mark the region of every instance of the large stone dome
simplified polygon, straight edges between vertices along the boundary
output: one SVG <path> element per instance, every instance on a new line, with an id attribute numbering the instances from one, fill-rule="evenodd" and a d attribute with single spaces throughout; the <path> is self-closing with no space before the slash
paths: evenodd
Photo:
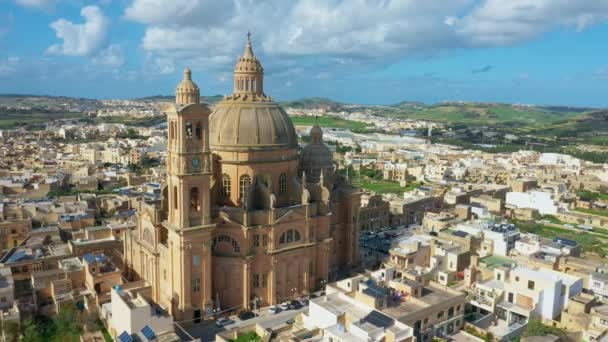
<path id="1" fill-rule="evenodd" d="M 239 101 L 231 98 L 223 101 L 216 105 L 209 119 L 210 131 L 210 147 L 215 150 L 239 150 L 262 149 L 285 149 L 297 147 L 297 136 L 292 122 L 282 107 L 273 102 Z"/>
<path id="2" fill-rule="evenodd" d="M 234 93 L 226 97 L 216 105 L 209 119 L 210 131 L 209 142 L 212 149 L 218 151 L 269 150 L 276 149 L 297 149 L 297 136 L 293 125 L 284 109 L 263 93 L 263 67 L 253 52 L 249 35 L 243 56 L 238 59 L 234 72 Z"/>

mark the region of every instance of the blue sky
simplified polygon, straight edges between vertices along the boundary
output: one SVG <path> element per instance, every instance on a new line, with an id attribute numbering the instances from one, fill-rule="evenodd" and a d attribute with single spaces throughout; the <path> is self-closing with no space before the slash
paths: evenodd
<path id="1" fill-rule="evenodd" d="M 265 68 L 265 91 L 278 100 L 318 96 L 355 103 L 388 104 L 404 101 L 436 102 L 446 100 L 492 101 L 518 103 L 608 107 L 608 0 L 295 0 L 291 1 L 269 0 L 0 0 L 0 93 L 46 94 L 95 98 L 127 98 L 172 93 L 184 67 L 190 67 L 204 95 L 227 94 L 231 91 L 231 72 L 236 59 L 243 49 L 247 31 L 251 29 L 255 53 L 260 57 Z"/>

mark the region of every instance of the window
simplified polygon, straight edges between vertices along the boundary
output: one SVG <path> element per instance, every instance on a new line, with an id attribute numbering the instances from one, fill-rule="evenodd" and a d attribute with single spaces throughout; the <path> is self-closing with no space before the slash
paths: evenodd
<path id="1" fill-rule="evenodd" d="M 199 292 L 200 290 L 200 278 L 196 278 L 192 280 L 192 288 L 193 292 Z"/>
<path id="2" fill-rule="evenodd" d="M 193 135 L 193 127 L 191 122 L 186 122 L 185 127 L 185 133 L 186 139 L 191 139 Z"/>
<path id="3" fill-rule="evenodd" d="M 441 311 L 437 314 L 437 318 L 439 318 L 443 317 L 444 313 L 445 312 Z"/>
<path id="4" fill-rule="evenodd" d="M 263 273 L 265 274 L 262 274 L 262 287 L 265 288 L 267 287 L 267 273 Z"/>
<path id="5" fill-rule="evenodd" d="M 246 175 L 241 175 L 239 182 L 239 187 L 240 185 L 239 192 L 239 199 L 242 200 L 247 192 L 248 192 L 251 186 L 251 178 L 249 175 L 245 174 Z"/>
<path id="6" fill-rule="evenodd" d="M 201 123 L 199 122 L 197 122 L 195 131 L 196 137 L 199 140 L 203 139 L 202 138 L 202 130 Z"/>
<path id="7" fill-rule="evenodd" d="M 263 234 L 262 237 L 262 246 L 264 246 L 264 247 L 268 245 L 268 236 L 265 234 Z"/>
<path id="8" fill-rule="evenodd" d="M 200 211 L 200 201 L 199 192 L 197 187 L 195 187 L 190 190 L 190 208 L 195 211 Z"/>
<path id="9" fill-rule="evenodd" d="M 150 229 L 146 228 L 144 228 L 143 233 L 143 240 L 147 243 L 151 245 L 153 245 L 153 237 L 151 233 Z"/>
<path id="10" fill-rule="evenodd" d="M 175 125 L 174 121 L 171 121 L 170 123 L 169 138 L 171 139 L 175 139 Z"/>
<path id="11" fill-rule="evenodd" d="M 497 273 L 497 280 L 500 281 L 501 281 L 501 273 Z"/>
<path id="12" fill-rule="evenodd" d="M 221 193 L 224 198 L 229 198 L 231 193 L 231 183 L 230 176 L 226 174 L 222 174 L 222 184 Z"/>
<path id="13" fill-rule="evenodd" d="M 234 252 L 239 253 L 240 251 L 240 247 L 237 241 L 232 238 L 232 237 L 225 235 L 219 235 L 214 238 L 212 242 L 212 249 L 213 251 L 217 247 L 218 243 L 228 243 L 231 245 Z"/>
<path id="14" fill-rule="evenodd" d="M 173 195 L 174 209 L 178 209 L 178 195 L 177 186 L 174 186 L 173 189 Z"/>
<path id="15" fill-rule="evenodd" d="M 508 301 L 509 303 L 513 303 L 514 301 L 514 294 L 512 293 L 508 293 Z"/>
<path id="16" fill-rule="evenodd" d="M 163 271 L 163 279 L 166 280 L 167 278 L 167 271 L 165 268 Z"/>
<path id="17" fill-rule="evenodd" d="M 253 246 L 255 247 L 259 247 L 260 243 L 260 238 L 259 234 L 255 234 L 253 238 Z"/>
<path id="18" fill-rule="evenodd" d="M 279 180 L 279 195 L 282 196 L 286 195 L 287 193 L 287 177 L 285 173 L 284 173 L 280 175 Z"/>
<path id="19" fill-rule="evenodd" d="M 519 282 L 519 278 L 517 275 L 515 278 L 516 283 L 517 282 Z"/>
<path id="20" fill-rule="evenodd" d="M 192 258 L 192 262 L 193 266 L 198 266 L 200 265 L 200 261 L 201 261 L 200 255 L 193 255 Z"/>
<path id="21" fill-rule="evenodd" d="M 285 244 L 293 242 L 301 240 L 300 239 L 300 235 L 298 231 L 294 229 L 290 229 L 285 232 L 281 235 L 279 240 L 279 244 Z"/>
<path id="22" fill-rule="evenodd" d="M 448 318 L 450 318 L 454 316 L 454 307 L 450 307 L 448 310 Z"/>
<path id="23" fill-rule="evenodd" d="M 259 288 L 260 286 L 260 279 L 259 274 L 254 274 L 253 277 L 253 287 L 255 288 Z"/>
<path id="24" fill-rule="evenodd" d="M 528 289 L 533 290 L 534 290 L 535 285 L 534 281 L 529 280 L 528 283 Z"/>

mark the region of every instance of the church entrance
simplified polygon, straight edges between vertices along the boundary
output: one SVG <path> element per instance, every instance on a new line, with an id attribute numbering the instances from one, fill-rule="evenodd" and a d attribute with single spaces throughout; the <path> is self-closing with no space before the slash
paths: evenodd
<path id="1" fill-rule="evenodd" d="M 221 257 L 213 256 L 213 297 L 216 307 L 222 310 L 237 309 L 241 308 L 243 301 L 242 297 L 243 293 L 243 268 L 241 259 L 238 257 Z"/>

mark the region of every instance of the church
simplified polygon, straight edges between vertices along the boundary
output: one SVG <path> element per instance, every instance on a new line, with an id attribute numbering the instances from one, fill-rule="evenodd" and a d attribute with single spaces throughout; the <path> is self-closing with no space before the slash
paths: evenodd
<path id="1" fill-rule="evenodd" d="M 188 68 L 177 88 L 175 102 L 167 111 L 167 145 L 166 178 L 163 184 L 160 201 L 138 202 L 137 227 L 125 235 L 124 250 L 126 276 L 130 281 L 143 280 L 151 286 L 153 300 L 167 309 L 178 320 L 195 320 L 218 309 L 223 310 L 249 308 L 279 303 L 307 293 L 346 274 L 358 264 L 358 251 L 360 192 L 338 172 L 330 151 L 323 142 L 323 131 L 317 125 L 310 130 L 310 143 L 301 149 L 292 122 L 282 107 L 264 93 L 264 72 L 261 62 L 254 54 L 249 37 L 243 55 L 238 58 L 234 71 L 233 95 L 225 96 L 212 110 L 200 101 L 200 91 Z"/>

